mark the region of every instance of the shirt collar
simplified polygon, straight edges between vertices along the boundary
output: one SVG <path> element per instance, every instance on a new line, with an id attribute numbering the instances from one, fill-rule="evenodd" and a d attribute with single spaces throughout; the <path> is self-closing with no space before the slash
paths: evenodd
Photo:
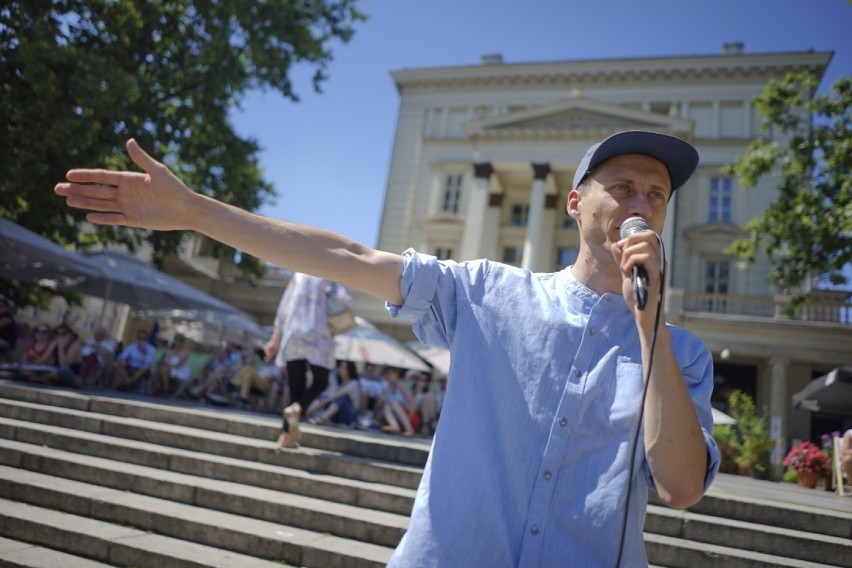
<path id="1" fill-rule="evenodd" d="M 575 277 L 571 270 L 571 265 L 557 273 L 558 282 L 563 289 L 567 291 L 569 295 L 582 303 L 583 312 L 588 313 L 603 300 L 603 303 L 614 307 L 626 305 L 621 295 L 611 293 L 607 293 L 600 295 L 589 288 Z"/>

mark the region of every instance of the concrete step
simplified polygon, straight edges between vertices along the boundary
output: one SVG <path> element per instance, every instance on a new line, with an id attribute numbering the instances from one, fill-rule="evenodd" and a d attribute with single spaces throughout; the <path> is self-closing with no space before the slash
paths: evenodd
<path id="1" fill-rule="evenodd" d="M 754 552 L 726 546 L 695 542 L 663 535 L 645 533 L 645 543 L 649 562 L 669 568 L 834 568 L 833 566 L 818 562 L 786 558 L 777 555 Z"/>
<path id="2" fill-rule="evenodd" d="M 29 402 L 74 410 L 139 419 L 165 424 L 190 427 L 262 440 L 275 441 L 281 426 L 281 417 L 210 406 L 200 406 L 196 403 L 163 399 L 157 399 L 105 391 L 84 391 L 53 388 L 33 388 L 34 385 L 0 379 L 0 398 Z M 322 428 L 302 424 L 306 445 L 312 448 L 421 468 L 425 465 L 431 445 L 428 439 L 412 439 L 388 437 L 380 432 Z"/>
<path id="3" fill-rule="evenodd" d="M 144 534 L 149 532 L 181 542 L 229 551 L 262 560 L 281 561 L 297 566 L 352 566 L 377 568 L 386 564 L 393 549 L 297 527 L 282 521 L 269 521 L 182 503 L 2 466 L 0 470 L 0 486 L 4 500 L 0 502 L 0 536 L 38 543 L 63 551 L 111 563 L 116 562 L 112 554 L 103 550 L 109 543 L 101 537 L 125 529 Z M 88 526 L 92 530 L 82 535 L 68 537 L 72 544 L 65 544 L 47 535 L 56 532 L 83 530 Z M 78 517 L 88 523 L 59 516 L 64 514 Z M 9 494 L 15 494 L 19 504 L 9 500 Z M 134 565 L 135 561 L 125 562 L 119 564 Z M 226 565 L 242 566 L 235 562 Z"/>
<path id="4" fill-rule="evenodd" d="M 223 481 L 75 454 L 60 450 L 0 440 L 0 451 L 5 462 L 7 455 L 20 464 L 14 468 L 0 467 L 0 472 L 12 472 L 6 478 L 0 476 L 0 496 L 44 505 L 68 499 L 66 495 L 52 494 L 49 501 L 42 501 L 38 490 L 24 473 L 37 472 L 36 481 L 45 476 L 66 479 L 200 507 L 273 522 L 284 520 L 303 529 L 326 532 L 342 537 L 395 548 L 407 527 L 408 517 L 320 499 L 227 481 Z M 38 494 L 39 501 L 23 498 L 31 493 Z"/>
<path id="5" fill-rule="evenodd" d="M 61 409 L 44 405 L 0 400 L 0 412 L 25 419 L 16 426 L 21 429 L 30 420 L 39 420 L 58 425 L 70 422 L 78 429 L 103 431 L 112 435 L 101 437 L 100 448 L 94 450 L 92 437 L 80 439 L 76 433 L 64 434 L 56 426 L 31 429 L 14 435 L 17 439 L 31 443 L 65 448 L 82 453 L 118 457 L 116 445 L 122 444 L 120 460 L 135 463 L 159 463 L 159 467 L 166 468 L 177 458 L 172 454 L 162 455 L 161 445 L 167 443 L 178 448 L 202 446 L 212 452 L 217 443 L 220 451 L 240 456 L 234 467 L 225 468 L 217 477 L 264 486 L 294 480 L 289 489 L 297 492 L 310 490 L 311 483 L 305 483 L 308 474 L 302 474 L 297 481 L 292 475 L 279 478 L 281 472 L 270 472 L 261 480 L 251 480 L 259 475 L 257 468 L 252 466 L 248 476 L 238 480 L 233 477 L 247 468 L 245 464 L 268 461 L 287 464 L 291 472 L 308 470 L 311 478 L 323 471 L 337 473 L 323 489 L 324 493 L 338 487 L 342 475 L 398 484 L 400 478 L 396 470 L 389 476 L 380 474 L 384 470 L 371 461 L 372 474 L 366 476 L 361 468 L 330 467 L 316 462 L 322 458 L 334 457 L 331 463 L 336 463 L 338 455 L 307 448 L 298 452 L 276 452 L 268 442 L 188 427 L 177 427 L 95 413 Z M 813 507 L 795 506 L 796 515 L 779 514 L 790 510 L 790 505 L 784 506 L 759 499 L 716 497 L 712 488 L 710 494 L 692 511 L 707 512 L 714 517 L 730 517 L 747 522 L 774 523 L 797 530 L 840 536 L 848 535 L 852 529 L 852 515 Z M 413 489 L 392 495 L 385 490 L 378 492 L 372 491 L 358 498 L 358 503 L 370 502 L 368 506 L 402 514 L 409 514 L 414 493 Z M 157 442 L 128 455 L 132 441 L 104 444 L 103 440 L 115 441 L 119 434 L 140 438 L 153 439 Z M 228 459 L 220 456 L 211 458 L 205 452 L 192 452 L 183 458 L 203 459 L 207 462 L 202 466 L 197 463 L 181 466 L 184 471 L 197 471 L 212 468 L 211 459 Z M 341 502 L 353 502 L 342 495 Z"/>
<path id="6" fill-rule="evenodd" d="M 728 475 L 719 475 L 711 489 L 699 503 L 689 509 L 694 513 L 715 517 L 720 517 L 843 538 L 852 540 L 852 499 L 828 492 L 805 489 L 786 483 L 775 483 Z"/>
<path id="7" fill-rule="evenodd" d="M 112 565 L 76 556 L 29 543 L 4 538 L 0 538 L 0 567 L 7 568 L 106 568 Z"/>
<path id="8" fill-rule="evenodd" d="M 161 532 L 150 523 L 172 527 L 159 536 L 202 546 L 229 548 L 257 559 L 257 553 L 195 538 L 211 530 L 206 520 L 194 525 L 194 516 L 231 516 L 230 525 L 265 523 L 328 538 L 339 554 L 307 548 L 310 561 L 295 565 L 326 566 L 330 560 L 345 565 L 383 565 L 405 528 L 429 444 L 427 440 L 407 440 L 374 433 L 304 426 L 305 448 L 298 451 L 276 451 L 273 443 L 281 423 L 276 417 L 234 412 L 226 409 L 189 407 L 181 403 L 22 385 L 0 381 L 0 463 L 10 467 L 0 473 L 2 495 L 19 501 L 22 493 L 38 507 L 53 508 L 106 522 L 116 510 L 132 528 Z M 688 512 L 674 511 L 650 502 L 645 535 L 650 562 L 656 566 L 700 568 L 707 566 L 852 566 L 852 499 L 833 500 L 823 492 L 806 492 L 776 484 L 722 475 L 703 501 Z M 80 483 L 91 506 L 83 512 L 76 508 L 80 487 L 67 488 L 64 483 Z M 99 491 L 120 493 L 128 503 L 105 503 Z M 360 547 L 379 552 L 380 560 L 364 555 Z M 50 543 L 30 540 L 30 544 L 55 549 Z M 148 519 L 140 527 L 126 519 Z"/>
<path id="9" fill-rule="evenodd" d="M 22 421 L 54 426 L 131 440 L 141 441 L 166 447 L 182 449 L 256 462 L 283 465 L 308 471 L 415 489 L 422 473 L 421 468 L 308 447 L 304 450 L 296 452 L 278 451 L 269 439 L 261 439 L 188 426 L 180 426 L 161 422 L 102 413 L 67 409 L 43 404 L 0 399 L 0 416 Z M 227 422 L 227 416 L 220 416 L 219 421 Z"/>
<path id="10" fill-rule="evenodd" d="M 126 526 L 121 526 L 89 518 L 12 501 L 0 500 L 0 530 L 7 541 L 11 539 L 22 543 L 31 542 L 40 544 L 32 553 L 34 563 L 21 565 L 41 566 L 37 562 L 59 554 L 82 567 L 88 565 L 83 562 L 90 560 L 93 566 L 114 566 L 194 568 L 228 566 L 239 566 L 249 568 L 269 568 L 295 565 L 266 560 L 217 547 L 203 545 L 150 533 Z M 16 550 L 4 551 L 1 556 L 4 562 L 19 556 L 20 552 Z"/>
<path id="11" fill-rule="evenodd" d="M 5 464 L 30 471 L 99 485 L 267 520 L 298 518 L 300 528 L 330 532 L 335 535 L 392 547 L 400 540 L 407 524 L 407 516 L 381 513 L 356 505 L 345 505 L 320 499 L 327 496 L 323 491 L 315 491 L 317 498 L 311 498 L 297 492 L 289 494 L 240 483 L 221 481 L 73 453 L 48 447 L 4 440 L 0 440 L 0 458 Z M 695 541 L 726 546 L 843 566 L 852 561 L 852 540 L 807 533 L 714 517 L 649 505 L 645 528 L 646 532 Z M 4 489 L 0 479 L 0 495 L 13 498 L 21 489 Z M 268 478 L 275 478 L 277 473 L 269 471 Z M 309 483 L 298 488 L 312 489 Z M 196 471 L 203 468 L 186 467 Z"/>
<path id="12" fill-rule="evenodd" d="M 679 511 L 649 504 L 645 527 L 646 533 L 676 538 L 695 543 L 704 543 L 757 553 L 769 554 L 795 560 L 801 560 L 826 565 L 847 567 L 852 566 L 852 540 L 809 532 L 698 514 L 691 511 Z"/>
<path id="13" fill-rule="evenodd" d="M 183 473 L 324 499 L 360 507 L 404 515 L 409 515 L 416 490 L 372 482 L 368 482 L 269 463 L 262 463 L 174 448 L 104 435 L 4 418 L 0 418 L 0 439 L 12 440 L 37 446 L 57 448 L 80 455 L 106 458 L 129 464 L 144 465 L 162 470 Z M 24 467 L 16 453 L 0 451 L 0 463 L 16 467 Z M 280 458 L 285 464 L 289 453 L 269 450 L 273 458 Z"/>

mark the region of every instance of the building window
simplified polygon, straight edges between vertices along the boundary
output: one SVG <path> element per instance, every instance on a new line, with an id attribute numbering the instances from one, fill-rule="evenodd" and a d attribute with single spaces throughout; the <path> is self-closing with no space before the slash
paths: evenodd
<path id="1" fill-rule="evenodd" d="M 434 255 L 439 260 L 447 260 L 451 258 L 453 254 L 453 249 L 450 247 L 436 247 Z"/>
<path id="2" fill-rule="evenodd" d="M 511 264 L 516 266 L 520 266 L 523 261 L 523 247 L 503 247 L 502 262 L 507 264 Z"/>
<path id="3" fill-rule="evenodd" d="M 527 225 L 529 212 L 529 204 L 515 204 L 511 206 L 509 226 L 522 227 Z"/>
<path id="4" fill-rule="evenodd" d="M 710 179 L 709 203 L 708 212 L 709 210 L 708 222 L 713 223 L 731 223 L 732 179 L 715 177 Z"/>
<path id="5" fill-rule="evenodd" d="M 729 293 L 730 275 L 730 261 L 708 261 L 705 263 L 704 280 L 704 291 L 706 295 L 705 306 L 706 311 L 726 313 L 727 303 L 725 296 Z"/>
<path id="6" fill-rule="evenodd" d="M 561 270 L 575 263 L 579 254 L 579 249 L 574 247 L 559 247 L 557 250 L 557 257 L 556 262 L 557 270 Z"/>
<path id="7" fill-rule="evenodd" d="M 457 214 L 458 212 L 461 194 L 463 176 L 459 174 L 448 175 L 445 180 L 445 184 L 441 211 Z"/>

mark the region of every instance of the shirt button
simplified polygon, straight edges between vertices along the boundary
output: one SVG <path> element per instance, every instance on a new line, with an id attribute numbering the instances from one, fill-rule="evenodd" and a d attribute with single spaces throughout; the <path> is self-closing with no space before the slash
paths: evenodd
<path id="1" fill-rule="evenodd" d="M 567 425 L 567 420 L 565 417 L 561 417 L 559 421 L 559 425 L 563 427 Z"/>
<path id="2" fill-rule="evenodd" d="M 533 525 L 530 530 L 531 535 L 535 536 L 538 534 L 539 530 L 537 526 L 538 525 Z"/>
<path id="3" fill-rule="evenodd" d="M 582 371 L 578 369 L 575 369 L 574 374 L 576 377 L 580 377 L 582 375 Z"/>
<path id="4" fill-rule="evenodd" d="M 544 472 L 543 476 L 545 480 L 550 480 L 552 476 L 551 472 L 549 471 L 545 471 L 547 472 Z"/>
<path id="5" fill-rule="evenodd" d="M 594 327 L 590 327 L 589 329 L 589 333 L 592 335 L 593 335 L 597 332 L 596 331 Z"/>

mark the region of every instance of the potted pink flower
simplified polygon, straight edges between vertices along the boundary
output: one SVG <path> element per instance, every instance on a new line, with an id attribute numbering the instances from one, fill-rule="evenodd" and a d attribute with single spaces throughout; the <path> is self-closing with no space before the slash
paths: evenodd
<path id="1" fill-rule="evenodd" d="M 804 487 L 815 488 L 818 480 L 824 477 L 829 470 L 830 458 L 821 448 L 809 441 L 805 441 L 792 448 L 783 461 L 783 465 L 790 470 L 795 470 L 797 473 L 797 484 Z"/>

